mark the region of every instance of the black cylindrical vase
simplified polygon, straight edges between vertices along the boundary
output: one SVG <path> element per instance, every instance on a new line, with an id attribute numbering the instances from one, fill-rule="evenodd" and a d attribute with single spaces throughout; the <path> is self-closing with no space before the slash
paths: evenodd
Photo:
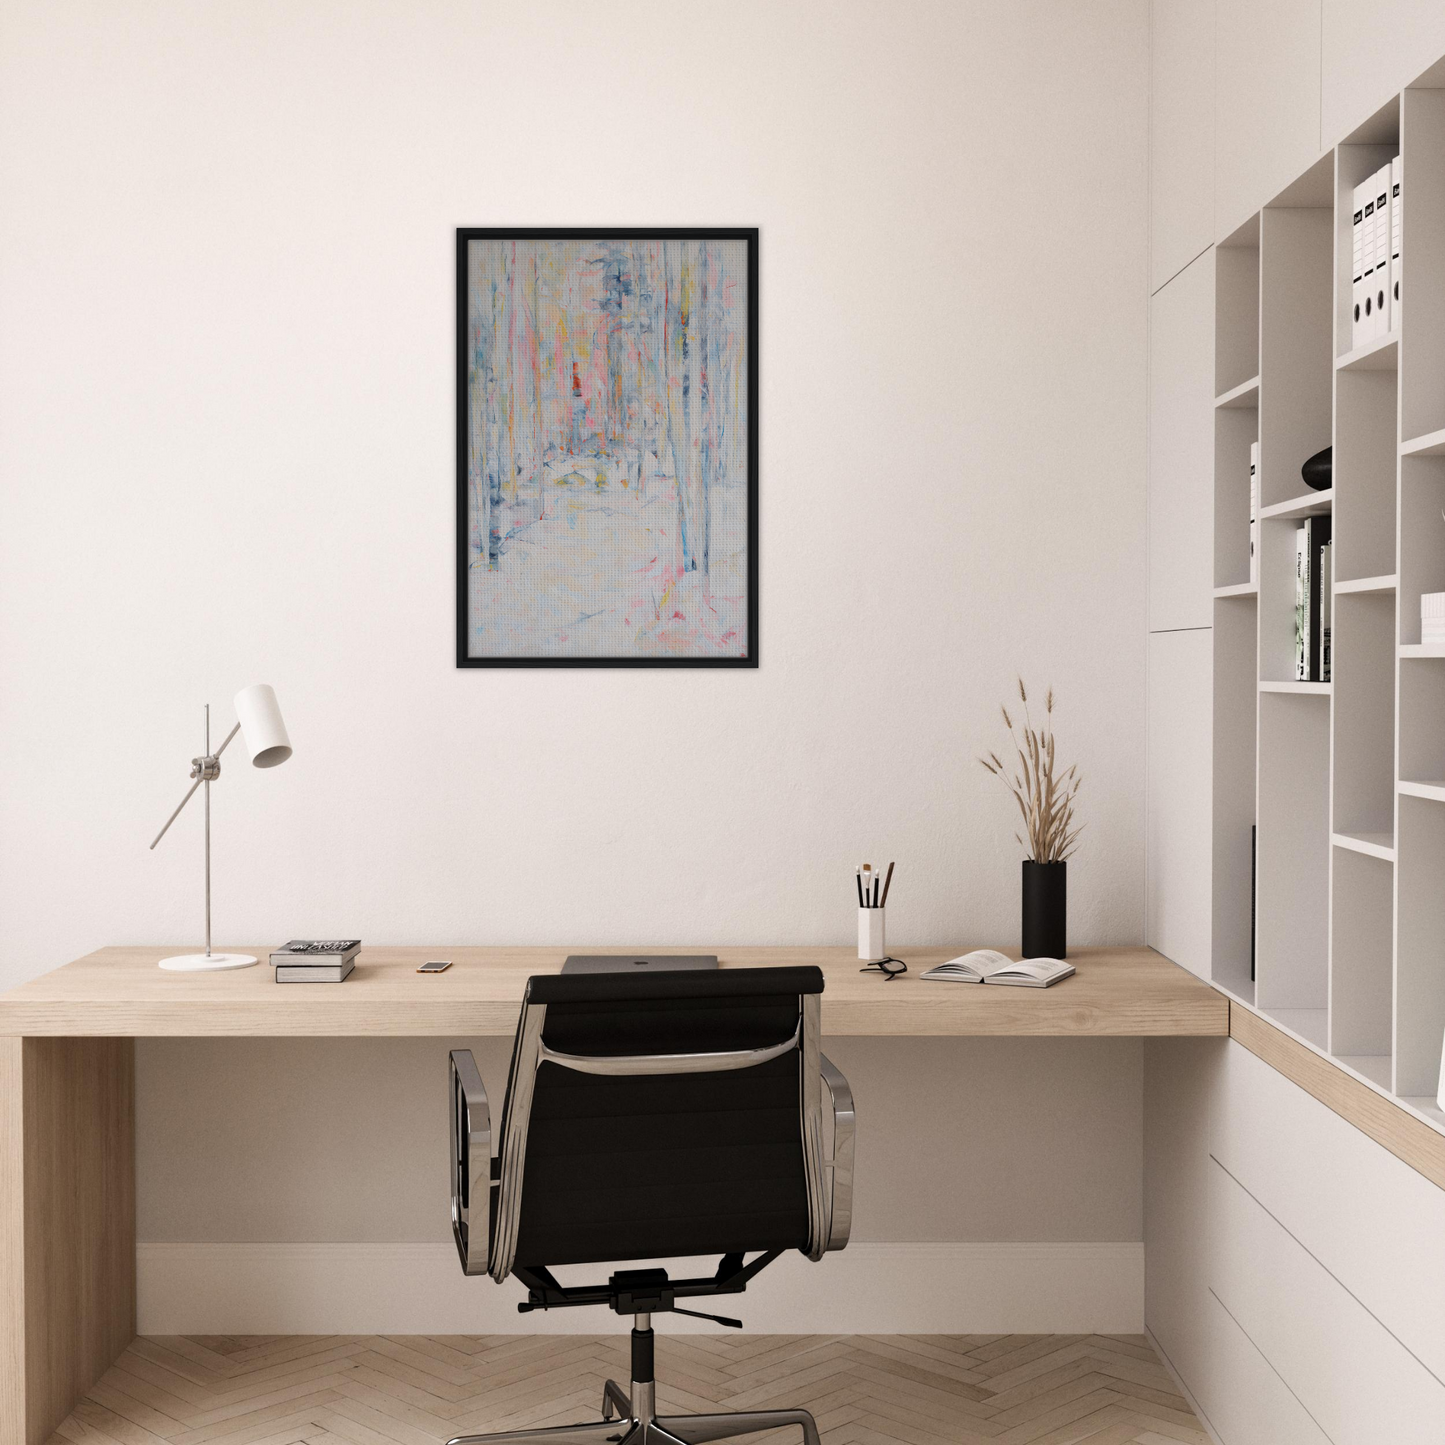
<path id="1" fill-rule="evenodd" d="M 1050 957 L 1061 959 L 1066 958 L 1067 865 L 1064 861 L 1043 863 L 1026 859 L 1022 865 L 1022 952 L 1025 958 Z"/>

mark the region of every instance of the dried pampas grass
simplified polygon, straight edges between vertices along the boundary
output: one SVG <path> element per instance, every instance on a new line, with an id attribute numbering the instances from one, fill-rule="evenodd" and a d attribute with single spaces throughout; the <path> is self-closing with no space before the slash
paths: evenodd
<path id="1" fill-rule="evenodd" d="M 1074 807 L 1081 779 L 1074 764 L 1056 777 L 1055 746 L 1051 718 L 1055 702 L 1051 687 L 1045 695 L 1046 719 L 1041 730 L 1032 726 L 1025 684 L 1019 678 L 1018 685 L 1023 711 L 1021 737 L 1006 707 L 1000 708 L 1017 756 L 1017 765 L 1012 771 L 993 751 L 979 760 L 986 770 L 1003 780 L 1017 801 L 1028 837 L 1015 836 L 1032 860 L 1043 863 L 1062 862 L 1074 852 L 1082 824 L 1074 822 Z"/>

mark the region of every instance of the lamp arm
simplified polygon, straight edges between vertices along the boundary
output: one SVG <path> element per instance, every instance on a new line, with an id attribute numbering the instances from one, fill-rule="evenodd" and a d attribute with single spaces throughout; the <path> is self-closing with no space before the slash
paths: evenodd
<path id="1" fill-rule="evenodd" d="M 240 730 L 241 723 L 238 721 L 233 727 L 221 745 L 213 756 L 218 759 Z"/>
<path id="2" fill-rule="evenodd" d="M 166 822 L 149 847 L 153 850 L 187 803 L 204 781 L 203 777 L 198 777 Z"/>
<path id="3" fill-rule="evenodd" d="M 190 799 L 203 782 L 208 782 L 219 773 L 218 761 L 220 756 L 239 731 L 241 726 L 238 720 L 215 753 L 206 758 L 194 760 L 193 776 L 196 780 L 166 822 L 151 844 L 149 849 L 153 850 Z"/>

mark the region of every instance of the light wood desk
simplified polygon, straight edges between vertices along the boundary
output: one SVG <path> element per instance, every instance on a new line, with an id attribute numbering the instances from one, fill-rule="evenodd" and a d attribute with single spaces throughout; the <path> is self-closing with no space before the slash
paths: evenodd
<path id="1" fill-rule="evenodd" d="M 276 986 L 267 966 L 213 974 L 166 973 L 155 964 L 174 948 L 108 947 L 0 995 L 0 1445 L 40 1445 L 135 1335 L 134 1038 L 159 1036 L 511 1036 L 527 976 L 557 970 L 568 952 L 618 952 L 603 946 L 549 948 L 364 948 L 353 975 L 341 986 Z M 911 972 L 893 981 L 861 973 L 849 948 L 742 948 L 717 950 L 723 966 L 818 964 L 827 976 L 821 1017 L 825 1035 L 918 1036 L 1226 1036 L 1230 1011 L 1225 997 L 1148 948 L 1080 949 L 1070 955 L 1078 974 L 1049 990 L 924 983 L 918 974 L 966 947 L 904 948 Z M 455 960 L 446 973 L 424 977 L 414 971 L 429 956 Z M 265 959 L 267 947 L 243 949 Z"/>

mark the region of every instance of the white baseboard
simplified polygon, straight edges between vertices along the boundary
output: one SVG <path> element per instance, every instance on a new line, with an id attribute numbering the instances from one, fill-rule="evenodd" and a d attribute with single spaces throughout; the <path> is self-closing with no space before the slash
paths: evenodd
<path id="1" fill-rule="evenodd" d="M 741 1317 L 750 1333 L 1140 1333 L 1143 1328 L 1144 1245 L 1133 1243 L 858 1243 L 815 1264 L 793 1252 L 774 1263 L 741 1295 L 717 1297 L 716 1312 Z M 143 1334 L 452 1334 L 605 1333 L 617 1326 L 596 1308 L 517 1314 L 521 1285 L 462 1276 L 451 1244 L 262 1244 L 144 1243 L 137 1245 L 139 1330 Z M 665 1324 L 668 1331 L 719 1328 L 673 1315 Z M 563 1270 L 564 1283 L 588 1272 Z M 697 1261 L 674 1273 L 697 1273 Z"/>

